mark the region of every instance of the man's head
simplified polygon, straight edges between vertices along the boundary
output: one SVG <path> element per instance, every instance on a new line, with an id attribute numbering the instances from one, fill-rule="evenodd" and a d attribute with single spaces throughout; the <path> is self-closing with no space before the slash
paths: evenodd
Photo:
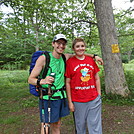
<path id="1" fill-rule="evenodd" d="M 85 41 L 81 38 L 76 38 L 73 42 L 72 44 L 72 48 L 77 56 L 83 56 L 85 52 L 86 46 L 86 45 Z"/>
<path id="2" fill-rule="evenodd" d="M 74 49 L 74 45 L 75 47 L 76 43 L 81 42 L 83 42 L 86 47 L 86 44 L 84 40 L 85 39 L 83 39 L 79 37 L 77 38 L 75 38 L 72 43 L 72 49 Z"/>
<path id="3" fill-rule="evenodd" d="M 54 51 L 60 54 L 63 53 L 66 46 L 67 40 L 65 36 L 66 35 L 60 34 L 59 34 L 55 35 L 55 37 L 53 39 L 52 45 L 54 49 Z"/>

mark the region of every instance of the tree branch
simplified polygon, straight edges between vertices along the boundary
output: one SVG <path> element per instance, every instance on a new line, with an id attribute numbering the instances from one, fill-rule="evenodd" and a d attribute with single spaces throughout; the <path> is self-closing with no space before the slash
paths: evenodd
<path id="1" fill-rule="evenodd" d="M 133 33 L 131 34 L 126 34 L 122 35 L 124 34 L 118 35 L 118 37 L 125 36 L 129 36 L 134 35 Z"/>
<path id="2" fill-rule="evenodd" d="M 97 23 L 89 21 L 83 20 L 80 20 L 73 22 L 70 24 L 75 24 L 80 22 L 84 22 L 88 23 L 92 25 L 97 25 Z"/>

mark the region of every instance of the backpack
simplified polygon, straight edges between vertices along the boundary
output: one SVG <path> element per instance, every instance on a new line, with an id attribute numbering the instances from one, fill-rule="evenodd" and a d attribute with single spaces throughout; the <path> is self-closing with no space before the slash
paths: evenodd
<path id="1" fill-rule="evenodd" d="M 29 74 L 30 74 L 34 67 L 36 63 L 36 61 L 39 57 L 40 56 L 43 54 L 46 56 L 46 63 L 44 68 L 43 71 L 41 78 L 45 78 L 47 74 L 48 70 L 50 67 L 49 66 L 50 60 L 50 56 L 48 51 L 36 51 L 32 56 L 32 57 L 30 65 Z M 29 85 L 29 90 L 32 95 L 39 97 L 39 92 L 37 88 L 37 86 L 30 84 Z M 64 54 L 62 54 L 62 57 L 64 62 L 65 68 L 66 66 L 66 58 Z"/>

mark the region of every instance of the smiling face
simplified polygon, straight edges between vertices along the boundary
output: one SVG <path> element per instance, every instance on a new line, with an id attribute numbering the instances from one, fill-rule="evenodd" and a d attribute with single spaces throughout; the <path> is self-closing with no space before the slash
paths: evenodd
<path id="1" fill-rule="evenodd" d="M 74 45 L 73 49 L 76 55 L 79 56 L 83 56 L 85 52 L 86 47 L 84 42 L 80 41 L 82 42 L 78 42 Z"/>
<path id="2" fill-rule="evenodd" d="M 60 39 L 58 40 L 53 42 L 52 45 L 54 47 L 54 51 L 59 54 L 62 54 L 63 53 L 66 46 L 66 41 L 64 39 Z"/>

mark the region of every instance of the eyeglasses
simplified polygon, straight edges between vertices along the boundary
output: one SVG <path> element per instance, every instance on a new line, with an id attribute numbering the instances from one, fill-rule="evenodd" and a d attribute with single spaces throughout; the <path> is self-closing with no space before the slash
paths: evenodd
<path id="1" fill-rule="evenodd" d="M 57 41 L 55 42 L 59 45 L 61 45 L 65 46 L 67 44 L 65 42 Z"/>

